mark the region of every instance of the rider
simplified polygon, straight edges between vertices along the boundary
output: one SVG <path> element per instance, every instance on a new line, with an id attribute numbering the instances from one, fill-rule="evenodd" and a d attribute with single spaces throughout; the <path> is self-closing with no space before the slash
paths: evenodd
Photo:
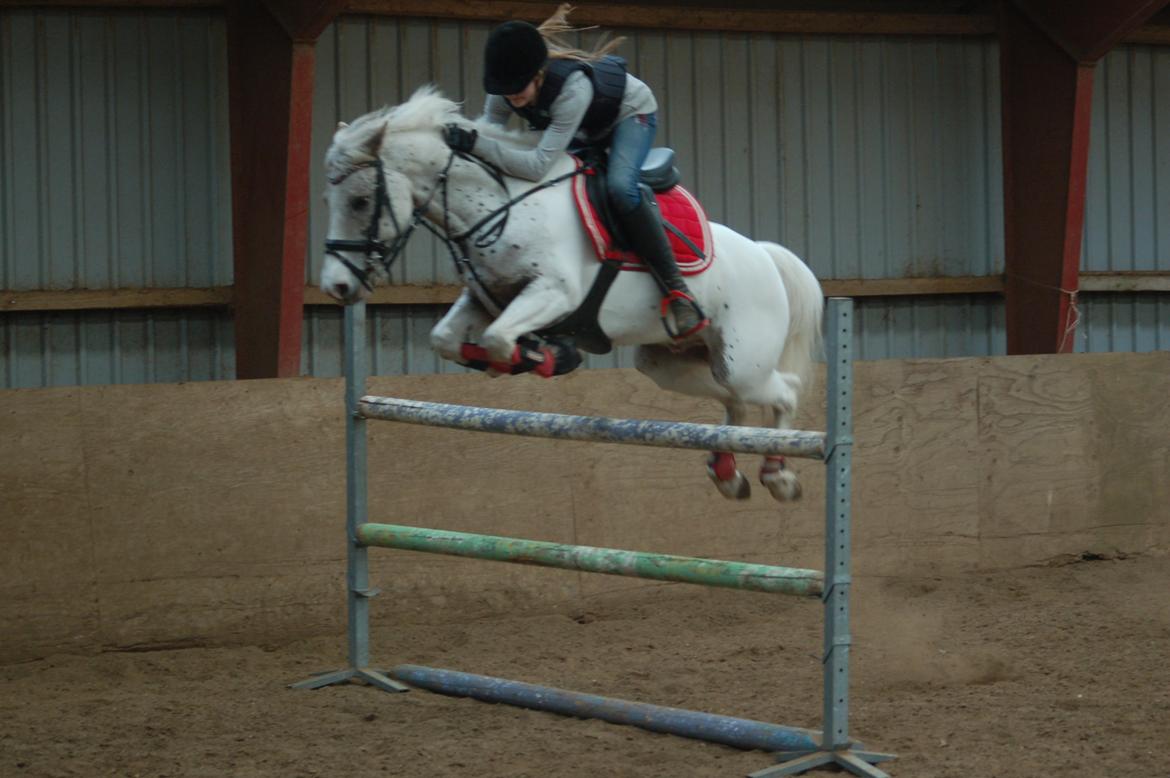
<path id="1" fill-rule="evenodd" d="M 492 124 L 505 125 L 512 111 L 524 118 L 532 129 L 543 130 L 541 139 L 532 149 L 512 147 L 453 124 L 446 129 L 446 142 L 453 149 L 474 154 L 514 176 L 538 182 L 571 143 L 608 147 L 607 187 L 611 204 L 637 254 L 650 266 L 662 287 L 674 319 L 676 339 L 694 335 L 710 324 L 692 297 L 678 269 L 653 198 L 642 197 L 638 175 L 655 136 L 657 102 L 648 85 L 626 72 L 625 60 L 610 54 L 623 40 L 619 38 L 588 52 L 565 45 L 557 36 L 573 30 L 565 20 L 572 7 L 565 3 L 539 27 L 520 21 L 509 21 L 493 29 L 486 43 L 484 85 L 487 96 L 483 118 Z"/>

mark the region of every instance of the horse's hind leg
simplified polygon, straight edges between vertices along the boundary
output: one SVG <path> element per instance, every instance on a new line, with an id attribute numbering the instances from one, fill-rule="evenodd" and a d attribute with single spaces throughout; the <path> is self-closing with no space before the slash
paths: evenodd
<path id="1" fill-rule="evenodd" d="M 766 425 L 779 429 L 790 429 L 795 412 L 800 389 L 799 378 L 794 375 L 772 370 L 768 376 L 761 381 L 747 384 L 740 389 L 740 396 L 744 401 L 764 407 Z M 760 481 L 779 502 L 799 499 L 803 491 L 794 471 L 788 469 L 783 455 L 766 456 L 760 471 Z"/>
<path id="2" fill-rule="evenodd" d="M 751 489 L 749 480 L 737 469 L 735 455 L 730 452 L 711 451 L 707 459 L 708 474 L 721 494 L 728 499 L 746 499 L 750 497 Z M 747 413 L 746 405 L 729 399 L 725 404 L 725 414 L 724 425 L 742 426 Z"/>
<path id="3" fill-rule="evenodd" d="M 767 424 L 778 429 L 788 429 L 795 413 L 800 389 L 800 380 L 796 375 L 781 372 L 774 367 L 779 361 L 779 354 L 773 354 L 774 346 L 754 338 L 755 331 L 744 328 L 730 334 L 739 336 L 734 339 L 725 335 L 724 349 L 715 352 L 713 372 L 717 379 L 741 403 L 761 406 L 765 411 Z M 768 456 L 760 471 L 760 482 L 767 487 L 774 498 L 780 501 L 795 500 L 801 496 L 801 487 L 794 472 L 786 468 L 783 456 Z M 753 359 L 732 359 L 729 355 L 734 352 L 726 346 L 729 340 L 736 348 L 735 353 L 758 355 Z"/>
<path id="4" fill-rule="evenodd" d="M 802 488 L 795 473 L 787 468 L 785 458 L 779 455 L 766 456 L 759 474 L 760 481 L 778 501 L 794 501 L 802 496 Z M 771 426 L 777 429 L 791 429 L 790 413 L 778 406 L 765 407 L 765 418 L 770 420 Z"/>
<path id="5" fill-rule="evenodd" d="M 727 387 L 715 380 L 706 354 L 688 353 L 677 353 L 660 346 L 640 346 L 636 353 L 636 368 L 652 379 L 660 388 L 689 395 L 718 399 L 725 407 L 725 424 L 741 426 L 746 415 L 746 407 L 735 398 Z M 747 499 L 750 495 L 750 482 L 737 468 L 734 454 L 727 452 L 710 452 L 706 461 L 708 474 L 721 494 L 730 499 Z"/>

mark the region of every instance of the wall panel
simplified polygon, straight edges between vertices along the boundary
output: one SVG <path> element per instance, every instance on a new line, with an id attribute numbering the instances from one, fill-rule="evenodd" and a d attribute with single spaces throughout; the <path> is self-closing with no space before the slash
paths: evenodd
<path id="1" fill-rule="evenodd" d="M 0 288 L 17 290 L 146 287 L 210 287 L 232 283 L 225 29 L 220 13 L 197 11 L 12 10 L 0 12 Z M 194 310 L 0 314 L 0 387 L 199 380 L 233 377 L 234 362 L 230 313 Z"/>

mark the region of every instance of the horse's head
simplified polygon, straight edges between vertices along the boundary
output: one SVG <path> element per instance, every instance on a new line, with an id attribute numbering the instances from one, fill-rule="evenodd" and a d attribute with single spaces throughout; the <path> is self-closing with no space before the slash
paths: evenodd
<path id="1" fill-rule="evenodd" d="M 459 120 L 458 105 L 426 86 L 400 106 L 367 114 L 350 125 L 340 124 L 326 156 L 327 187 L 325 197 L 329 212 L 329 228 L 319 286 L 325 293 L 347 304 L 364 299 L 378 282 L 387 280 L 390 264 L 398 257 L 422 213 L 414 207 L 421 189 L 433 190 L 436 183 L 433 169 L 448 153 L 440 134 L 444 123 Z M 430 175 L 429 183 L 420 181 Z"/>
<path id="2" fill-rule="evenodd" d="M 325 197 L 329 213 L 328 237 L 319 285 L 324 292 L 347 304 L 363 299 L 372 289 L 375 280 L 386 272 L 383 262 L 387 257 L 388 239 L 393 240 L 400 232 L 393 225 L 401 225 L 409 212 L 409 184 L 401 173 L 386 169 L 381 153 L 386 133 L 386 119 L 371 113 L 351 126 L 339 125 L 326 159 L 327 187 Z"/>

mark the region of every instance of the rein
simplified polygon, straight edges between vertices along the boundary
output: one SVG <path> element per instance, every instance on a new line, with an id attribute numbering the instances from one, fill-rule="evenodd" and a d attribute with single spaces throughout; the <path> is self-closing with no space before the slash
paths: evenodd
<path id="1" fill-rule="evenodd" d="M 471 276 L 477 295 L 493 315 L 498 315 L 505 308 L 484 285 L 464 248 L 468 239 L 495 220 L 491 227 L 472 243 L 477 248 L 488 248 L 502 237 L 512 207 L 534 194 L 584 172 L 583 167 L 541 183 L 508 200 L 459 234 L 450 233 L 450 215 L 448 195 L 448 174 L 456 157 L 477 164 L 502 188 L 506 197 L 510 195 L 505 178 L 498 167 L 470 154 L 453 150 L 425 201 L 412 210 L 409 223 L 404 230 L 399 223 L 390 204 L 385 182 L 384 167 L 381 158 L 355 166 L 343 175 L 330 180 L 330 184 L 339 184 L 359 169 L 374 167 L 377 174 L 374 197 L 375 206 L 371 221 L 360 240 L 326 239 L 325 244 L 326 254 L 335 257 L 353 274 L 368 291 L 373 291 L 369 277 L 372 263 L 379 262 L 388 276 L 392 265 L 400 255 L 413 232 L 420 224 L 443 242 L 449 251 L 457 272 L 466 281 Z M 425 217 L 425 213 L 440 188 L 442 192 L 442 231 Z M 378 238 L 383 209 L 389 211 L 396 233 L 389 245 Z M 367 266 L 359 269 L 339 252 L 359 252 L 365 254 Z"/>

